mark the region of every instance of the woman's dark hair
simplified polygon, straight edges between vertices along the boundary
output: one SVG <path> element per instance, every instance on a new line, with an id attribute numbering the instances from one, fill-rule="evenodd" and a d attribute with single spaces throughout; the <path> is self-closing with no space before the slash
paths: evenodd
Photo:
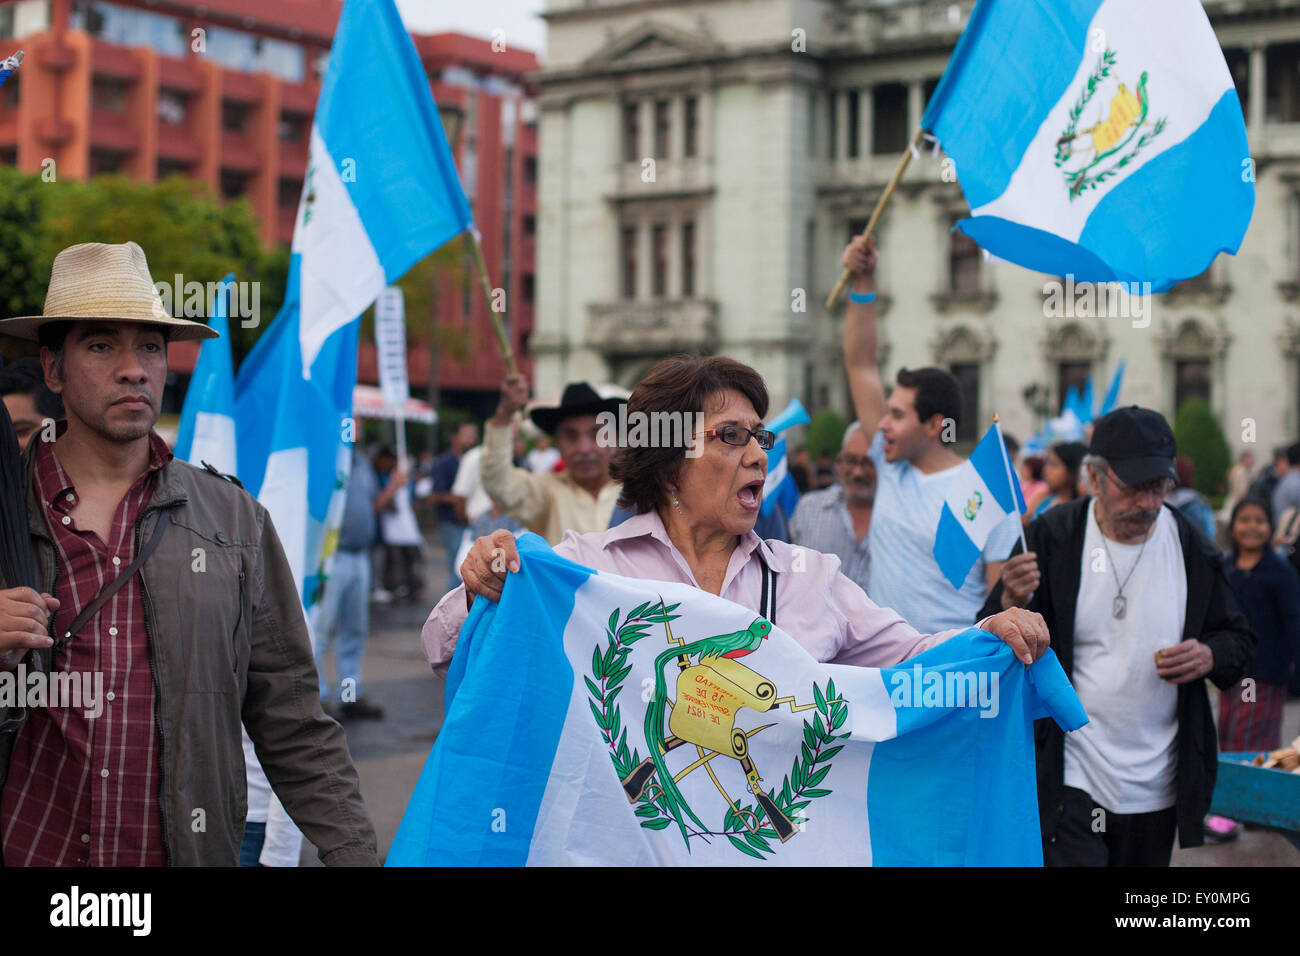
<path id="1" fill-rule="evenodd" d="M 1247 496 L 1240 499 L 1233 507 L 1228 524 L 1228 533 L 1230 538 L 1232 528 L 1239 513 L 1244 507 L 1251 506 L 1258 507 L 1263 513 L 1268 524 L 1271 537 L 1275 529 L 1274 520 L 1269 503 L 1257 496 Z"/>
<path id="2" fill-rule="evenodd" d="M 633 390 L 627 404 L 628 421 L 633 421 L 633 415 L 646 415 L 654 429 L 654 413 L 705 413 L 707 405 L 718 405 L 720 393 L 734 389 L 749 400 L 760 419 L 766 417 L 770 398 L 761 376 L 753 369 L 735 360 L 721 356 L 701 357 L 683 355 L 662 360 L 650 368 Z M 685 441 L 664 447 L 620 447 L 611 460 L 609 469 L 611 478 L 622 483 L 622 493 L 618 504 L 642 514 L 668 502 L 668 487 L 677 482 L 690 438 L 684 435 Z"/>
<path id="3" fill-rule="evenodd" d="M 0 370 L 0 397 L 10 394 L 26 394 L 30 396 L 38 413 L 42 416 L 60 421 L 65 415 L 61 398 L 49 390 L 45 383 L 43 369 L 39 361 L 32 357 L 24 357 L 16 360 Z"/>
<path id="4" fill-rule="evenodd" d="M 1049 451 L 1059 459 L 1067 470 L 1070 476 L 1068 492 L 1071 499 L 1077 497 L 1077 488 L 1084 457 L 1087 453 L 1087 446 L 1078 442 L 1061 442 L 1052 446 Z"/>

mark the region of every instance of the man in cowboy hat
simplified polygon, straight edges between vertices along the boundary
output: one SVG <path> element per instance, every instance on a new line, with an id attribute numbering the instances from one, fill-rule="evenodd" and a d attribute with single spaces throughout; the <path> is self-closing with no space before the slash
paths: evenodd
<path id="1" fill-rule="evenodd" d="M 615 448 L 598 442 L 598 415 L 603 412 L 616 413 L 623 399 L 604 399 L 586 382 L 567 384 L 559 406 L 535 408 L 530 417 L 542 431 L 553 437 L 565 468 L 561 473 L 538 474 L 513 466 L 511 422 L 528 401 L 528 384 L 522 374 L 506 378 L 496 414 L 487 421 L 480 463 L 483 485 L 489 496 L 507 513 L 555 545 L 568 529 L 581 533 L 606 530 L 622 486 L 610 480 L 608 466 Z"/>
<path id="2" fill-rule="evenodd" d="M 0 332 L 39 341 L 46 384 L 63 398 L 66 414 L 53 442 L 34 440 L 23 455 L 30 540 L 42 593 L 0 582 L 0 665 L 38 681 L 58 672 L 95 692 L 0 708 L 0 848 L 7 865 L 235 865 L 247 808 L 240 726 L 246 726 L 265 773 L 292 818 L 330 864 L 376 865 L 376 841 L 342 731 L 320 708 L 311 648 L 292 572 L 266 510 L 225 477 L 175 460 L 155 430 L 167 368 L 167 342 L 216 337 L 208 326 L 170 316 L 161 305 L 140 246 L 85 243 L 63 250 L 54 262 L 43 315 L 0 321 Z"/>

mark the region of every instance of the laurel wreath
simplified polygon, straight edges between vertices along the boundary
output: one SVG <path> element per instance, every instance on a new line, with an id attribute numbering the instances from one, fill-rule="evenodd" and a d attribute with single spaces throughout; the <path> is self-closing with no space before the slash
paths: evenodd
<path id="1" fill-rule="evenodd" d="M 836 740 L 849 738 L 850 733 L 834 734 L 847 720 L 848 709 L 843 700 L 836 698 L 834 682 L 830 679 L 824 691 L 814 683 L 814 701 L 819 712 L 812 722 L 804 720 L 801 753 L 794 758 L 790 774 L 785 777 L 780 790 L 769 790 L 768 795 L 796 826 L 807 823 L 806 818 L 800 815 L 813 799 L 831 794 L 832 790 L 819 787 L 831 771 L 830 760 L 844 748 Z M 773 850 L 766 841 L 779 838 L 774 829 L 765 823 L 766 811 L 759 805 L 739 807 L 729 807 L 724 815 L 723 830 L 734 847 L 747 855 L 760 859 Z M 747 815 L 755 821 L 752 828 L 744 823 Z"/>
<path id="2" fill-rule="evenodd" d="M 1094 96 L 1102 81 L 1109 77 L 1117 61 L 1117 55 L 1113 50 L 1107 49 L 1100 56 L 1097 66 L 1088 79 L 1076 102 L 1069 111 L 1069 123 L 1057 145 L 1055 164 L 1058 168 L 1072 156 L 1070 146 L 1077 131 L 1078 123 L 1087 104 Z"/>
<path id="3" fill-rule="evenodd" d="M 1080 194 L 1085 189 L 1092 190 L 1114 176 L 1137 156 L 1139 152 L 1165 129 L 1167 118 L 1163 117 L 1155 122 L 1151 130 L 1140 137 L 1132 149 L 1118 160 L 1114 165 L 1091 178 L 1086 177 L 1087 169 L 1081 170 L 1073 174 L 1067 174 L 1067 181 L 1071 186 L 1071 199 Z"/>
<path id="4" fill-rule="evenodd" d="M 671 614 L 679 605 L 652 605 L 647 602 L 636 608 L 619 624 L 620 613 L 618 608 L 611 612 L 606 631 L 606 643 L 603 653 L 599 643 L 593 650 L 592 677 L 583 677 L 592 698 L 588 702 L 610 752 L 612 762 L 620 780 L 625 778 L 642 762 L 638 750 L 627 745 L 627 730 L 622 724 L 620 708 L 615 703 L 631 665 L 626 663 L 632 644 L 646 636 L 651 625 L 671 622 L 681 615 Z M 641 794 L 635 812 L 644 828 L 660 831 L 674 822 L 668 797 L 653 780 Z"/>

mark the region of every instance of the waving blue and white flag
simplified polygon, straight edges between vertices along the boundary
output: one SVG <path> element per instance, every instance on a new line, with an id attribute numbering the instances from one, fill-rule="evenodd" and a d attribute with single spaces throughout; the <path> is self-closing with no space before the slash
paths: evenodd
<path id="1" fill-rule="evenodd" d="M 1254 206 L 1253 171 L 1240 102 L 1214 32 L 1199 0 L 979 0 L 922 121 L 951 157 L 973 214 L 957 226 L 992 255 L 1044 273 L 1094 282 L 1150 282 L 1155 293 L 1206 270 L 1218 253 L 1238 251 Z"/>
<path id="2" fill-rule="evenodd" d="M 933 553 L 941 571 L 954 588 L 961 589 L 971 569 L 980 557 L 990 535 L 1008 516 L 1025 514 L 1026 506 L 1021 487 L 1002 436 L 999 424 L 994 422 L 966 462 L 957 468 L 951 481 L 936 533 Z"/>
<path id="3" fill-rule="evenodd" d="M 17 70 L 25 56 L 24 51 L 19 51 L 11 56 L 0 62 L 0 85 L 3 85 L 6 80 Z"/>
<path id="4" fill-rule="evenodd" d="M 218 286 L 215 307 L 208 325 L 220 334 L 218 338 L 205 340 L 200 347 L 199 355 L 186 392 L 173 453 L 178 458 L 196 465 L 207 463 L 226 474 L 237 475 L 236 437 L 233 374 L 228 318 L 228 298 L 234 278 L 233 273 L 227 275 Z"/>
<path id="5" fill-rule="evenodd" d="M 765 517 L 771 514 L 777 503 L 781 505 L 787 517 L 793 514 L 800 497 L 798 486 L 789 470 L 787 442 L 782 437 L 768 454 L 768 469 L 765 479 L 760 510 L 761 515 Z M 795 426 L 809 424 L 811 420 L 805 408 L 797 398 L 792 398 L 787 407 L 768 424 L 767 428 L 777 434 Z"/>
<path id="6" fill-rule="evenodd" d="M 284 307 L 241 367 L 236 385 L 240 477 L 270 512 L 309 606 L 314 602 L 328 531 L 336 529 L 351 459 L 347 448 L 360 316 L 384 286 L 397 280 L 416 261 L 473 225 L 424 70 L 391 0 L 345 0 L 312 127 L 308 171 L 298 211 Z"/>
<path id="7" fill-rule="evenodd" d="M 521 571 L 508 577 L 500 604 L 476 599 L 447 675 L 446 718 L 387 858 L 387 865 L 966 865 L 1041 865 L 1032 720 L 1050 714 L 1067 730 L 1087 722 L 1077 698 L 1051 651 L 1028 669 L 999 639 L 973 628 L 911 660 L 883 669 L 818 663 L 790 635 L 744 608 L 692 587 L 594 572 L 555 555 L 535 534 L 520 538 Z"/>

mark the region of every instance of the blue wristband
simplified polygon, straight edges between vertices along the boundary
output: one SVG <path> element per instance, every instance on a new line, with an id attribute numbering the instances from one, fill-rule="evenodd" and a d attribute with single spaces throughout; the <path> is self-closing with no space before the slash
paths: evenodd
<path id="1" fill-rule="evenodd" d="M 851 291 L 849 297 L 851 302 L 858 304 L 869 304 L 874 302 L 876 298 L 876 292 L 861 294 Z"/>

